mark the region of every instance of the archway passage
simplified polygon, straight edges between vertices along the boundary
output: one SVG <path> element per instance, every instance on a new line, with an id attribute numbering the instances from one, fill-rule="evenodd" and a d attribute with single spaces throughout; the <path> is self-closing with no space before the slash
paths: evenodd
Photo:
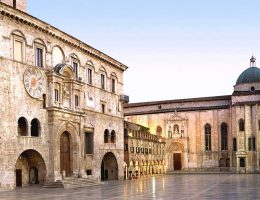
<path id="1" fill-rule="evenodd" d="M 70 139 L 70 135 L 69 133 L 65 131 L 61 136 L 60 143 L 60 173 L 66 176 L 70 176 L 71 174 L 71 156 L 70 154 L 71 150 Z"/>
<path id="2" fill-rule="evenodd" d="M 173 160 L 174 164 L 173 162 L 174 168 L 174 170 L 181 170 L 182 166 L 181 161 L 181 153 L 174 153 L 173 156 Z"/>
<path id="3" fill-rule="evenodd" d="M 113 180 L 117 180 L 118 178 L 118 164 L 115 155 L 111 152 L 109 152 L 104 155 L 101 166 L 101 181 Z"/>
<path id="4" fill-rule="evenodd" d="M 33 150 L 27 150 L 22 153 L 21 153 L 16 162 L 15 168 L 16 186 L 19 187 L 26 186 L 30 184 L 42 184 L 46 179 L 46 166 L 44 160 L 41 155 L 37 151 Z"/>

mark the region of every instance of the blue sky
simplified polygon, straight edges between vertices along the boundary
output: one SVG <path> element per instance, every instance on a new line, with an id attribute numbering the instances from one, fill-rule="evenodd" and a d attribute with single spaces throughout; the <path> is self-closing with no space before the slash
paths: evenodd
<path id="1" fill-rule="evenodd" d="M 131 102 L 147 101 L 196 97 L 224 95 L 232 94 L 234 85 L 239 74 L 249 66 L 249 59 L 253 54 L 260 63 L 260 1 L 254 0 L 220 0 L 216 1 L 202 0 L 124 0 L 96 0 L 92 1 L 80 0 L 69 1 L 59 0 L 28 0 L 28 13 L 78 38 L 101 51 L 126 64 L 129 68 L 124 75 L 124 92 L 129 95 Z"/>

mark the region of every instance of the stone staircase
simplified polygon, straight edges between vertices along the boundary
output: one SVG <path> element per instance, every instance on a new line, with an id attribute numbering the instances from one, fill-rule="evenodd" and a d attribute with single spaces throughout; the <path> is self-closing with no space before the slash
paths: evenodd
<path id="1" fill-rule="evenodd" d="M 98 185 L 102 184 L 100 183 L 102 182 L 93 180 L 86 178 L 81 178 L 69 177 L 65 177 L 62 181 L 62 183 L 65 189 L 79 188 L 93 186 Z"/>

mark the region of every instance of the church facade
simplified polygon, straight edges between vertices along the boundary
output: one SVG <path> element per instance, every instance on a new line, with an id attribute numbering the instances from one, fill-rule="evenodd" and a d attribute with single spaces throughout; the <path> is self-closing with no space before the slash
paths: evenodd
<path id="1" fill-rule="evenodd" d="M 1 112 L 0 127 L 0 190 L 12 189 L 16 187 L 32 184 L 59 181 L 68 176 L 73 177 L 89 178 L 95 180 L 106 180 L 123 179 L 124 175 L 123 165 L 124 161 L 124 125 L 123 104 L 129 99 L 123 95 L 123 74 L 127 67 L 120 62 L 48 24 L 26 13 L 26 0 L 0 0 L 0 75 L 1 79 L 0 90 L 0 108 Z"/>
<path id="2" fill-rule="evenodd" d="M 243 173 L 258 172 L 260 164 L 260 80 L 260 69 L 255 66 L 255 59 L 253 56 L 250 61 L 251 66 L 242 73 L 238 78 L 232 95 L 200 98 L 161 101 L 137 103 L 129 104 L 125 106 L 125 120 L 134 123 L 144 126 L 149 128 L 151 133 L 162 137 L 166 139 L 165 152 L 165 157 L 166 169 L 169 173 L 176 170 L 191 171 L 225 171 Z"/>

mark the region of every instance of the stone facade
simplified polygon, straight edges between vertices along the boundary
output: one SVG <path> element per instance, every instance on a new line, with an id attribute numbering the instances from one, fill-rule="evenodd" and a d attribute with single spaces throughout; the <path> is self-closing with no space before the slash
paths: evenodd
<path id="1" fill-rule="evenodd" d="M 140 125 L 125 121 L 124 142 L 124 150 L 125 172 L 125 179 L 137 178 L 141 176 L 152 174 L 163 174 L 165 171 L 165 162 L 164 158 L 165 144 L 161 136 L 151 134 L 148 128 Z"/>
<path id="2" fill-rule="evenodd" d="M 26 7 L 26 0 L 17 1 L 16 9 L 12 8 L 12 1 L 0 1 L 8 4 L 0 3 L 0 65 L 1 69 L 0 100 L 0 107 L 2 115 L 0 122 L 0 190 L 12 189 L 18 186 L 24 186 L 30 184 L 61 180 L 63 176 L 86 177 L 99 180 L 104 176 L 102 170 L 106 172 L 108 176 L 103 179 L 123 179 L 124 173 L 123 162 L 124 164 L 123 139 L 124 125 L 123 104 L 126 97 L 122 96 L 123 90 L 123 73 L 128 67 L 116 60 L 61 31 L 25 13 Z M 109 134 L 114 133 L 114 142 L 105 143 L 104 138 L 105 129 Z M 118 169 L 113 170 L 111 166 Z"/>
<path id="3" fill-rule="evenodd" d="M 166 140 L 165 154 L 166 168 L 168 172 L 178 169 L 186 171 L 222 171 L 245 172 L 255 172 L 259 171 L 260 141 L 260 109 L 259 105 L 260 91 L 260 80 L 251 82 L 247 82 L 234 85 L 234 93 L 229 96 L 224 96 L 199 98 L 137 103 L 129 104 L 125 106 L 125 120 L 134 123 L 136 123 L 149 128 L 152 134 L 158 134 L 158 129 L 162 130 L 162 135 Z M 256 73 L 251 73 L 249 78 Z M 249 71 L 255 68 L 248 68 Z"/>

